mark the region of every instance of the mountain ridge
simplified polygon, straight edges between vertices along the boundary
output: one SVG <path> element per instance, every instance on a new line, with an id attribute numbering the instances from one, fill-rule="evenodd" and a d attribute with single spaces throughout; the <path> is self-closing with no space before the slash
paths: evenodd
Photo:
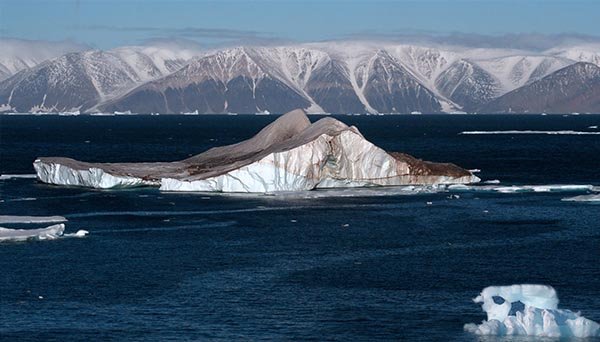
<path id="1" fill-rule="evenodd" d="M 517 89 L 525 87 L 580 61 L 600 63 L 600 53 L 593 47 L 557 48 L 542 52 L 500 49 L 472 49 L 369 42 L 344 42 L 340 43 L 311 43 L 276 46 L 248 46 L 203 52 L 151 47 L 122 47 L 106 51 L 90 50 L 59 56 L 18 72 L 0 82 L 0 112 L 47 112 L 68 111 L 89 112 L 176 113 L 281 113 L 301 107 L 311 113 L 366 113 L 377 114 L 479 112 L 488 104 Z M 600 108 L 590 107 L 591 112 L 600 112 Z M 533 107 L 522 111 L 533 112 Z"/>

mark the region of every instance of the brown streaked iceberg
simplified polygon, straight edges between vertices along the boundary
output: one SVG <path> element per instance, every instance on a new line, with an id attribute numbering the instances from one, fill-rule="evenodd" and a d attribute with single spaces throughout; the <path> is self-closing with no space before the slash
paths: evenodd
<path id="1" fill-rule="evenodd" d="M 333 188 L 379 186 L 459 184 L 479 182 L 479 178 L 468 171 L 453 164 L 422 161 L 406 154 L 395 152 L 387 152 L 371 143 L 363 137 L 356 127 L 351 127 L 333 118 L 324 118 L 311 124 L 303 110 L 294 110 L 280 117 L 251 138 L 236 144 L 209 149 L 205 152 L 181 161 L 152 163 L 88 163 L 61 157 L 46 157 L 35 160 L 34 165 L 39 180 L 46 183 L 108 189 L 139 186 L 160 186 L 160 190 L 171 191 L 269 192 L 310 190 L 318 188 Z"/>

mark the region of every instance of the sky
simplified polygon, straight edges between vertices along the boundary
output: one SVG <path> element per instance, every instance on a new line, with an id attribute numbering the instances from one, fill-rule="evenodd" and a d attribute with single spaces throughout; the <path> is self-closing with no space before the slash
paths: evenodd
<path id="1" fill-rule="evenodd" d="M 577 36 L 600 36 L 598 21 L 600 10 L 600 0 L 551 1 L 535 0 L 411 0 L 307 0 L 303 1 L 293 0 L 224 0 L 218 1 L 198 0 L 0 0 L 0 37 L 52 41 L 69 40 L 104 49 L 125 45 L 133 45 L 153 40 L 184 41 L 190 40 L 206 47 L 229 45 L 260 44 L 348 39 L 393 39 L 400 36 L 413 35 L 437 36 L 441 35 L 476 36 L 483 41 L 487 35 L 504 36 L 505 41 L 514 39 L 514 35 L 533 34 L 550 36 L 566 33 Z"/>

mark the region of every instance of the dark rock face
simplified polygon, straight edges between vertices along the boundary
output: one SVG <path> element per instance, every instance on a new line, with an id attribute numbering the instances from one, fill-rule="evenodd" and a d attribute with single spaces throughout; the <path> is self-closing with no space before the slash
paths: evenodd
<path id="1" fill-rule="evenodd" d="M 310 102 L 292 89 L 281 82 L 269 77 L 262 78 L 257 81 L 246 76 L 237 76 L 224 84 L 220 80 L 208 79 L 197 83 L 195 82 L 180 87 L 176 86 L 167 86 L 164 90 L 160 90 L 163 86 L 159 81 L 147 86 L 141 86 L 122 97 L 102 105 L 99 109 L 110 112 L 130 110 L 135 113 L 182 113 L 199 111 L 197 113 L 257 113 L 265 110 L 275 113 L 285 112 L 295 108 L 306 108 L 310 106 Z"/>
<path id="2" fill-rule="evenodd" d="M 495 78 L 480 67 L 466 60 L 460 60 L 455 62 L 436 79 L 436 86 L 442 94 L 454 102 L 462 106 L 465 111 L 470 111 L 477 108 L 495 98 L 500 87 L 499 83 Z"/>
<path id="3" fill-rule="evenodd" d="M 590 63 L 581 62 L 563 68 L 539 80 L 510 92 L 481 107 L 478 112 L 493 113 L 570 113 L 574 112 L 587 113 L 600 113 L 600 67 Z"/>
<path id="4" fill-rule="evenodd" d="M 317 104 L 327 112 L 332 113 L 365 113 L 365 107 L 361 102 L 356 94 L 348 77 L 348 71 L 344 65 L 334 60 L 330 60 L 329 62 L 313 71 L 306 85 L 305 91 L 314 99 Z"/>
<path id="5" fill-rule="evenodd" d="M 409 113 L 416 111 L 427 113 L 437 113 L 441 112 L 441 106 L 432 92 L 418 82 L 399 64 L 390 56 L 384 53 L 379 53 L 371 67 L 364 92 L 365 97 L 372 108 L 381 113 Z"/>

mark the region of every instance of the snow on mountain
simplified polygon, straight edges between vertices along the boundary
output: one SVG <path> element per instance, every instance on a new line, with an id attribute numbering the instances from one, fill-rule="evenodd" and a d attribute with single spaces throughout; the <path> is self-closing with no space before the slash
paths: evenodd
<path id="1" fill-rule="evenodd" d="M 52 59 L 0 82 L 0 107 L 5 111 L 53 111 L 58 110 L 117 111 L 175 113 L 233 113 L 284 112 L 299 107 L 311 113 L 391 113 L 472 111 L 493 100 L 516 89 L 526 86 L 579 61 L 600 64 L 600 46 L 591 44 L 551 49 L 543 52 L 490 48 L 472 48 L 444 45 L 413 45 L 371 41 L 336 41 L 265 47 L 239 47 L 201 53 L 191 45 L 162 45 L 121 47 L 106 51 L 87 51 Z M 51 94 L 68 92 L 67 96 L 78 100 L 53 99 Z M 87 86 L 71 88 L 67 81 Z"/>
<path id="2" fill-rule="evenodd" d="M 0 38 L 0 46 L 3 46 L 0 50 L 0 80 L 5 79 L 18 72 L 24 69 L 30 68 L 46 60 L 60 56 L 70 52 L 82 51 L 88 49 L 87 46 L 67 41 L 55 42 L 49 42 L 6 38 Z"/>
<path id="3" fill-rule="evenodd" d="M 510 91 L 543 77 L 574 62 L 563 58 L 550 56 L 522 55 L 508 56 L 477 61 L 476 63 L 490 74 L 494 75 L 500 83 L 500 87 L 498 95 L 502 95 Z"/>
<path id="4" fill-rule="evenodd" d="M 548 55 L 552 55 L 557 57 L 561 57 L 572 61 L 581 62 L 586 62 L 594 64 L 600 66 L 600 43 L 593 44 L 587 44 L 572 46 L 562 47 L 558 47 L 545 51 L 544 54 Z"/>
<path id="5" fill-rule="evenodd" d="M 93 50 L 71 53 L 43 62 L 31 68 L 25 69 L 0 83 L 0 104 L 9 111 L 31 112 L 81 111 L 89 110 L 97 103 L 118 95 L 142 83 L 168 74 L 185 65 L 188 54 L 172 52 L 150 47 L 124 47 L 109 51 Z"/>
<path id="6" fill-rule="evenodd" d="M 195 59 L 178 71 L 160 79 L 144 84 L 119 98 L 100 105 L 100 109 L 107 111 L 158 112 L 168 112 L 181 113 L 198 111 L 200 113 L 237 113 L 284 112 L 289 108 L 308 108 L 311 103 L 293 83 L 285 77 L 285 73 L 272 65 L 273 59 L 265 59 L 265 48 L 249 48 L 245 47 L 225 50 L 200 58 Z M 267 50 L 272 53 L 276 50 Z"/>
<path id="7" fill-rule="evenodd" d="M 594 64 L 585 62 L 579 62 L 563 68 L 541 79 L 514 90 L 486 104 L 478 111 L 486 113 L 504 113 L 508 112 L 525 113 L 529 112 L 534 113 L 600 113 L 600 67 Z"/>
<path id="8" fill-rule="evenodd" d="M 486 71 L 473 61 L 462 59 L 454 62 L 435 79 L 435 86 L 438 91 L 455 103 L 460 105 L 463 109 L 468 111 L 485 103 L 498 96 L 500 92 L 501 85 L 497 78 L 492 74 Z"/>

